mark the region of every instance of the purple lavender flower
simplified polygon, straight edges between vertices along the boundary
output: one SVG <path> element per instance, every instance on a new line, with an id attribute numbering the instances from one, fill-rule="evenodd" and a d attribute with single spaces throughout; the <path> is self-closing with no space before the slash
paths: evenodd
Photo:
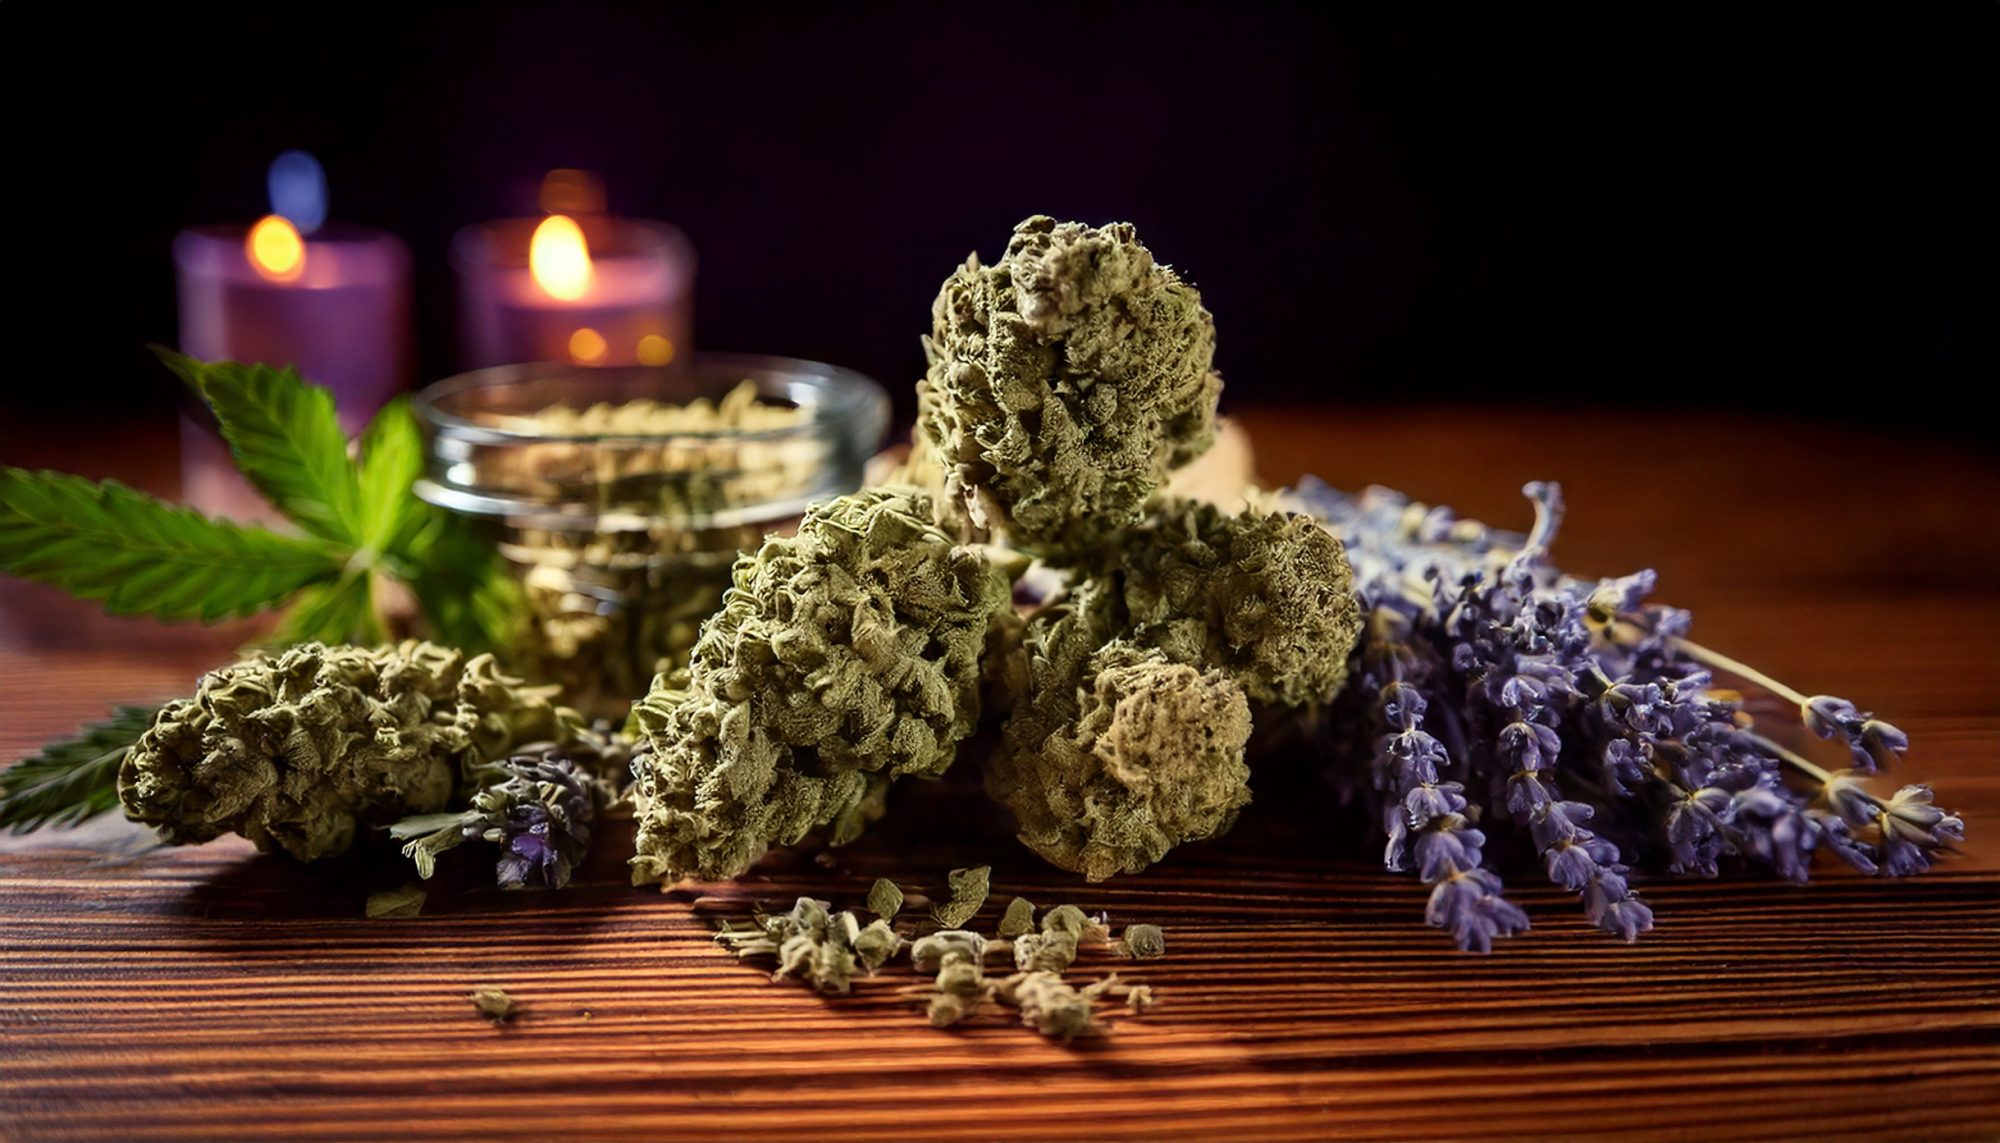
<path id="1" fill-rule="evenodd" d="M 1364 782 L 1350 763 L 1330 768 L 1337 788 L 1372 798 L 1386 835 L 1385 864 L 1433 884 L 1429 919 L 1475 950 L 1526 925 L 1485 863 L 1486 830 L 1511 827 L 1531 839 L 1551 882 L 1578 894 L 1586 915 L 1603 930 L 1629 940 L 1651 927 L 1652 911 L 1630 891 L 1628 861 L 1642 856 L 1672 873 L 1715 876 L 1725 858 L 1743 858 L 1800 882 L 1822 848 L 1862 872 L 1901 875 L 1927 868 L 1934 854 L 1963 838 L 1963 821 L 1932 805 L 1928 787 L 1911 786 L 1884 800 L 1855 778 L 1892 765 L 1909 747 L 1904 732 L 1839 698 L 1808 695 L 1688 639 L 1690 613 L 1647 601 L 1657 579 L 1651 570 L 1594 582 L 1563 575 L 1548 557 L 1564 508 L 1554 484 L 1527 485 L 1537 518 L 1527 535 L 1500 531 L 1378 487 L 1347 496 L 1310 477 L 1286 495 L 1287 507 L 1313 515 L 1344 541 L 1367 617 L 1352 686 L 1325 726 L 1372 725 L 1377 745 Z M 1805 729 L 1847 745 L 1855 770 L 1831 773 L 1756 731 L 1735 693 L 1712 689 L 1713 671 L 1797 705 Z"/>
<path id="2" fill-rule="evenodd" d="M 1462 950 L 1482 953 L 1490 951 L 1494 937 L 1514 935 L 1530 927 L 1526 914 L 1501 896 L 1502 888 L 1498 876 L 1483 867 L 1453 872 L 1434 887 L 1426 909 L 1426 918 L 1429 923 L 1449 932 Z"/>
<path id="3" fill-rule="evenodd" d="M 464 827 L 501 846 L 495 878 L 502 889 L 530 887 L 560 888 L 567 884 L 573 869 L 586 853 L 595 807 L 590 777 L 563 756 L 533 755 L 510 759 L 511 774 L 503 781 L 483 789 L 474 797 L 472 809 L 481 819 Z"/>
<path id="4" fill-rule="evenodd" d="M 629 747 L 621 737 L 593 731 L 566 745 L 543 744 L 481 769 L 482 782 L 463 811 L 408 818 L 392 826 L 391 837 L 407 841 L 403 852 L 414 860 L 422 877 L 432 876 L 438 855 L 468 841 L 481 840 L 499 846 L 495 880 L 501 888 L 563 888 L 586 852 L 603 784 L 624 763 Z"/>

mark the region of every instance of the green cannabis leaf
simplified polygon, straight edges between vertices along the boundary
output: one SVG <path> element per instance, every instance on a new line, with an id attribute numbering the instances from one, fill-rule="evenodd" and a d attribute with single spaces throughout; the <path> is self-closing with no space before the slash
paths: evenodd
<path id="1" fill-rule="evenodd" d="M 423 525 L 434 508 L 415 498 L 410 489 L 421 473 L 423 454 L 422 436 L 405 398 L 398 397 L 383 408 L 366 428 L 361 439 L 358 484 L 360 507 L 360 541 L 365 550 L 408 554 L 415 530 Z"/>
<path id="2" fill-rule="evenodd" d="M 269 609 L 310 584 L 334 579 L 341 573 L 347 554 L 320 540 L 288 536 L 210 518 L 186 508 L 169 505 L 115 481 L 96 483 L 69 475 L 0 467 L 0 570 L 55 586 L 81 598 L 101 600 L 113 614 L 148 613 L 167 620 L 197 618 L 205 622 Z"/>
<path id="3" fill-rule="evenodd" d="M 293 605 L 271 640 L 281 646 L 313 640 L 370 645 L 387 639 L 382 603 L 389 580 L 407 587 L 434 633 L 470 653 L 503 645 L 517 621 L 518 590 L 500 557 L 459 518 L 416 499 L 411 490 L 424 461 L 421 432 L 405 399 L 384 406 L 363 433 L 355 460 L 337 419 L 330 391 L 307 383 L 294 370 L 225 362 L 209 363 L 156 347 L 159 357 L 211 405 L 240 469 L 305 534 L 298 536 L 223 521 L 156 500 L 117 482 L 94 483 L 63 474 L 0 469 L 0 570 L 50 584 L 83 598 L 103 600 L 110 612 L 207 621 Z"/>
<path id="4" fill-rule="evenodd" d="M 119 767 L 127 751 L 152 723 L 157 707 L 124 706 L 108 720 L 83 728 L 77 737 L 47 745 L 39 754 L 25 759 L 0 773 L 0 827 L 17 834 L 49 825 L 71 825 L 119 807 L 116 784 Z"/>
<path id="5" fill-rule="evenodd" d="M 265 642 L 277 649 L 307 642 L 377 644 L 387 640 L 374 606 L 373 577 L 366 570 L 349 571 L 333 583 L 310 585 L 298 594 L 278 627 Z"/>
<path id="6" fill-rule="evenodd" d="M 366 428 L 353 459 L 328 390 L 305 383 L 292 369 L 201 361 L 160 349 L 160 358 L 210 403 L 243 473 L 306 535 L 295 535 L 219 520 L 156 499 L 115 481 L 93 482 L 65 474 L 0 467 L 0 570 L 55 586 L 81 598 L 101 600 L 109 612 L 208 622 L 291 605 L 268 642 L 282 647 L 311 642 L 373 646 L 391 638 L 383 602 L 412 598 L 433 634 L 469 654 L 503 647 L 518 623 L 520 590 L 501 557 L 458 517 L 418 500 L 411 491 L 424 459 L 420 430 L 406 400 L 391 401 Z M 0 824 L 78 821 L 116 804 L 116 763 L 129 741 L 109 737 L 129 712 L 73 743 L 60 744 L 1 778 Z"/>
<path id="7" fill-rule="evenodd" d="M 202 395 L 213 411 L 242 473 L 282 512 L 306 531 L 327 539 L 364 547 L 360 487 L 330 390 L 305 383 L 294 369 L 232 362 L 206 363 L 156 346 L 158 356 Z"/>

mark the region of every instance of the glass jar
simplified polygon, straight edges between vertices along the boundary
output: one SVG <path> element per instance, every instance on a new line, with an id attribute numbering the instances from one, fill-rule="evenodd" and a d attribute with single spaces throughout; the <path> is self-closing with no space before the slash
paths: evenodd
<path id="1" fill-rule="evenodd" d="M 508 656 L 510 667 L 532 678 L 564 685 L 566 702 L 598 717 L 618 718 L 657 673 L 684 665 L 702 621 L 718 608 L 739 554 L 756 548 L 767 533 L 790 530 L 809 503 L 855 490 L 889 423 L 889 401 L 877 383 L 850 370 L 789 358 L 705 353 L 673 368 L 623 367 L 590 369 L 554 363 L 494 367 L 460 375 L 424 389 L 415 404 L 428 436 L 426 466 L 415 492 L 431 503 L 487 522 L 494 542 L 516 574 L 525 599 L 523 621 Z M 643 400 L 683 406 L 703 400 L 717 404 L 747 383 L 761 407 L 746 425 L 701 431 L 586 433 L 551 430 L 548 412 Z"/>

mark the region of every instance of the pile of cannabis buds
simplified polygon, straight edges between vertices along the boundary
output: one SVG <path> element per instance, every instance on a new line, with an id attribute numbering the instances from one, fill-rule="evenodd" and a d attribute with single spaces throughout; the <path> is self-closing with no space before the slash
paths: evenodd
<path id="1" fill-rule="evenodd" d="M 1803 694 L 1686 639 L 1688 615 L 1646 602 L 1651 573 L 1596 582 L 1563 575 L 1548 558 L 1562 504 L 1553 486 L 1530 485 L 1538 523 L 1527 536 L 1498 532 L 1379 489 L 1349 497 L 1311 481 L 1234 513 L 1162 491 L 1215 437 L 1214 325 L 1195 290 L 1141 246 L 1129 224 L 1094 228 L 1037 217 L 1020 224 L 997 265 L 968 260 L 936 298 L 914 448 L 895 482 L 814 505 L 797 529 L 739 560 L 721 608 L 705 622 L 686 668 L 657 678 L 622 733 L 582 725 L 552 690 L 509 677 L 494 660 L 419 642 L 376 648 L 306 644 L 225 667 L 157 715 L 123 760 L 118 788 L 126 813 L 177 843 L 233 832 L 306 861 L 346 850 L 363 832 L 388 824 L 426 877 L 440 852 L 472 841 L 498 846 L 501 885 L 562 886 L 608 805 L 628 806 L 637 819 L 635 882 L 735 878 L 776 845 L 850 842 L 885 812 L 895 782 L 944 775 L 975 734 L 992 733 L 983 780 L 1035 854 L 1092 880 L 1140 872 L 1180 845 L 1224 834 L 1250 799 L 1252 738 L 1318 754 L 1342 800 L 1364 802 L 1386 841 L 1385 863 L 1431 887 L 1427 918 L 1472 950 L 1527 927 L 1484 854 L 1487 829 L 1510 830 L 1601 928 L 1630 940 L 1652 923 L 1629 881 L 1630 865 L 1709 876 L 1734 856 L 1804 881 L 1815 849 L 1888 876 L 1917 872 L 1963 832 L 1920 785 L 1881 797 L 1860 780 L 1905 750 L 1903 733 L 1836 697 Z M 1009 913 L 995 942 L 967 930 L 953 905 L 907 951 L 938 982 L 930 1013 L 945 1024 L 997 997 L 1051 1035 L 1088 1033 L 1091 1000 L 1116 982 L 1071 990 L 1059 974 L 1104 925 L 1072 907 Z M 907 946 L 884 899 L 870 924 L 807 898 L 722 942 L 829 990 L 876 969 Z M 1752 725 L 1743 694 L 1713 685 L 1712 671 L 1792 706 L 1806 730 L 1849 746 L 1853 767 L 1830 772 Z M 1024 614 L 1015 593 L 1029 567 L 1056 587 Z M 983 961 L 1006 950 L 1020 973 L 989 982 Z M 1158 931 L 1135 925 L 1121 947 L 1158 950 Z"/>

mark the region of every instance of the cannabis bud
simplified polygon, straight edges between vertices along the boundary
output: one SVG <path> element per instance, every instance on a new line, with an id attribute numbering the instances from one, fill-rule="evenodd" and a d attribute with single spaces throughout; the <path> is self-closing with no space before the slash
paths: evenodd
<path id="1" fill-rule="evenodd" d="M 1252 724 L 1244 691 L 1220 671 L 1171 662 L 1161 651 L 1140 649 L 1120 638 L 1101 644 L 1096 586 L 1086 583 L 1072 602 L 1046 608 L 1030 622 L 1023 645 L 1031 695 L 1004 725 L 1002 746 L 987 769 L 988 788 L 1015 813 L 1022 842 L 1056 866 L 1083 873 L 1093 880 L 1144 869 L 1182 842 L 1214 837 L 1227 829 L 1250 798 L 1244 752 Z"/>
<path id="2" fill-rule="evenodd" d="M 633 765 L 639 817 L 634 883 L 685 877 L 728 878 L 742 873 L 772 844 L 793 844 L 814 829 L 831 826 L 834 842 L 849 840 L 878 806 L 889 779 L 942 774 L 980 718 L 981 661 L 992 631 L 1010 611 L 1010 581 L 978 548 L 958 545 L 934 524 L 929 498 L 911 490 L 871 489 L 813 506 L 794 537 L 770 537 L 756 554 L 739 560 L 722 609 L 705 624 L 685 676 L 662 677 L 633 713 L 648 742 Z"/>
<path id="3" fill-rule="evenodd" d="M 1307 516 L 1255 509 L 1232 515 L 1202 501 L 1162 500 L 1146 522 L 1119 537 L 1116 578 L 1124 625 L 1136 642 L 1163 650 L 1170 660 L 1224 670 L 1256 703 L 1284 707 L 1314 707 L 1331 701 L 1346 682 L 1349 656 L 1360 634 L 1361 618 L 1351 569 L 1340 542 Z"/>
<path id="4" fill-rule="evenodd" d="M 553 703 L 554 688 L 529 687 L 501 673 L 490 655 L 472 657 L 432 644 L 409 640 L 399 646 L 376 649 L 306 643 L 274 655 L 261 654 L 205 675 L 193 698 L 167 704 L 124 759 L 119 777 L 119 794 L 129 818 L 154 826 L 168 843 L 197 843 L 236 831 L 264 850 L 279 849 L 305 861 L 347 850 L 360 829 L 443 807 L 480 764 L 503 755 L 517 742 L 562 738 L 574 715 Z"/>
<path id="5" fill-rule="evenodd" d="M 926 449 L 944 466 L 945 494 L 964 509 L 975 526 L 1000 528 L 1015 547 L 1034 552 L 1091 546 L 1110 530 L 1134 522 L 1170 470 L 1201 454 L 1211 443 L 1220 379 L 1210 368 L 1214 345 L 1213 322 L 1195 290 L 1151 255 L 1128 223 L 1094 228 L 1037 215 L 1018 225 L 999 264 L 983 268 L 975 255 L 946 281 L 933 307 L 933 333 L 924 341 L 929 370 L 919 388 L 919 425 Z"/>

